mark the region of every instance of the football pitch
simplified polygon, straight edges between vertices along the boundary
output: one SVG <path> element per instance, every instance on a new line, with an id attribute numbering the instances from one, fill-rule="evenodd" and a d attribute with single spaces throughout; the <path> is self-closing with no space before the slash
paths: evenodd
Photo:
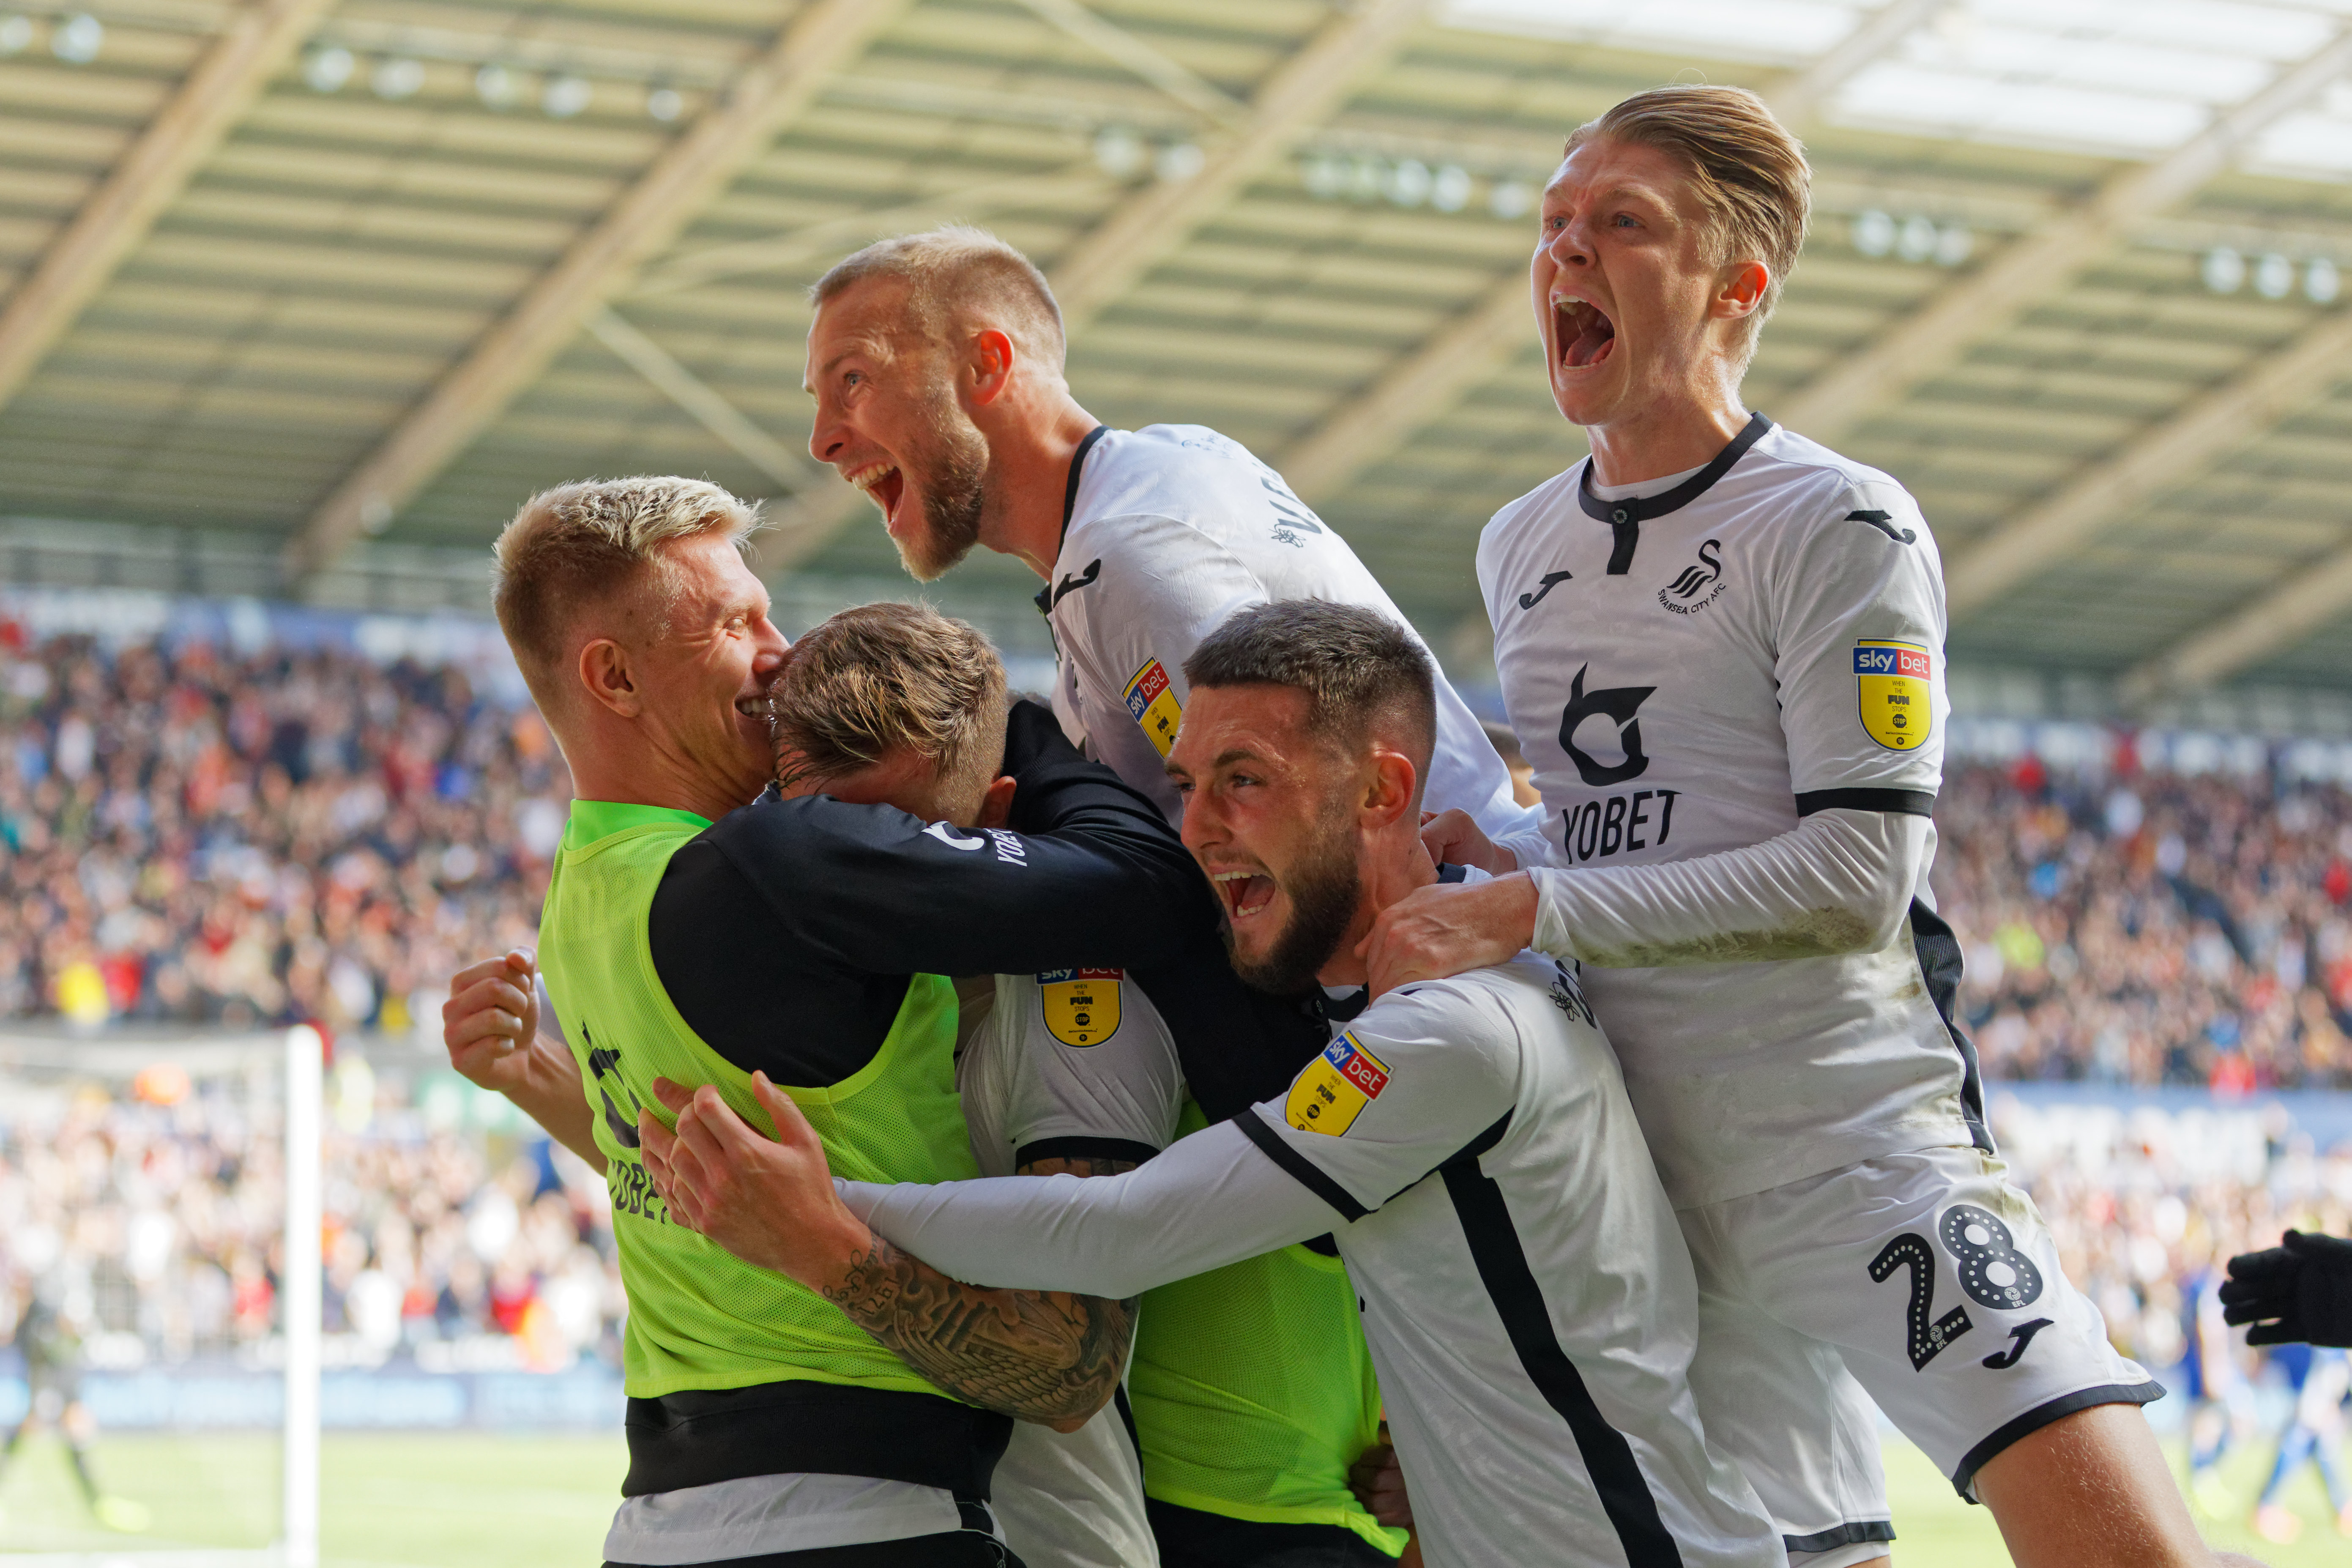
<path id="1" fill-rule="evenodd" d="M 619 1436 L 329 1434 L 322 1447 L 324 1568 L 581 1568 L 595 1564 L 626 1459 Z M 28 1444 L 0 1486 L 0 1568 L 11 1553 L 103 1553 L 104 1568 L 135 1568 L 141 1551 L 262 1546 L 272 1537 L 277 1511 L 277 1441 L 264 1435 L 160 1435 L 107 1436 L 97 1450 L 102 1481 L 152 1510 L 152 1530 L 138 1537 L 97 1531 L 82 1510 L 61 1447 L 46 1437 Z M 1896 1439 L 1885 1450 L 1899 1540 L 1895 1552 L 1899 1568 L 1979 1568 L 2009 1562 L 1990 1516 L 1963 1503 L 1918 1451 Z M 2306 1469 L 2287 1495 L 2305 1528 L 2293 1547 L 2258 1542 L 2240 1524 L 2200 1520 L 2214 1544 L 2248 1552 L 2278 1568 L 2342 1565 L 2352 1549 L 2333 1529 L 2315 1476 Z M 2268 1471 L 2270 1446 L 2258 1443 L 2235 1455 L 2225 1472 L 2247 1506 Z"/>

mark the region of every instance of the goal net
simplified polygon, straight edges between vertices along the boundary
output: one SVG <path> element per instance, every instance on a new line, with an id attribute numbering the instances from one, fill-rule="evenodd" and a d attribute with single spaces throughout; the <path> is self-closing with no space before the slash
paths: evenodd
<path id="1" fill-rule="evenodd" d="M 266 1563 L 317 1568 L 321 1330 L 321 1194 L 322 1044 L 315 1030 L 226 1038 L 0 1036 L 0 1431 L 13 1435 L 0 1481 L 0 1563 L 14 1567 L 196 1568 Z"/>

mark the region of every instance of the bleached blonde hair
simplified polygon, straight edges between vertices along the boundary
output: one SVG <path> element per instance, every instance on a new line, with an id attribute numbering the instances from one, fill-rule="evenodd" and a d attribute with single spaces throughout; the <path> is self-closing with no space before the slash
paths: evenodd
<path id="1" fill-rule="evenodd" d="M 564 689 L 561 668 L 575 617 L 587 607 L 610 605 L 624 594 L 646 594 L 653 636 L 659 636 L 666 620 L 669 585 L 662 547 L 677 541 L 720 530 L 740 548 L 760 525 L 757 507 L 707 481 L 676 477 L 640 476 L 609 480 L 583 480 L 553 487 L 526 500 L 495 542 L 495 613 L 528 682 L 543 708 Z"/>

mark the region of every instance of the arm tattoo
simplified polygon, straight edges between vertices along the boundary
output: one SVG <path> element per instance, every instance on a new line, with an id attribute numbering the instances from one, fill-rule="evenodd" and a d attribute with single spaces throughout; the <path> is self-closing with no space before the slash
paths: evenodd
<path id="1" fill-rule="evenodd" d="M 871 1249 L 853 1261 L 840 1282 L 822 1291 L 860 1327 L 939 1388 L 971 1403 L 1029 1421 L 1051 1424 L 1086 1419 L 1110 1399 L 1124 1368 L 1132 1335 L 1136 1303 L 1061 1292 L 978 1288 L 957 1281 L 877 1237 Z M 1021 1168 L 1024 1174 L 1108 1175 L 1132 1168 L 1133 1162 L 1092 1158 L 1039 1160 Z"/>

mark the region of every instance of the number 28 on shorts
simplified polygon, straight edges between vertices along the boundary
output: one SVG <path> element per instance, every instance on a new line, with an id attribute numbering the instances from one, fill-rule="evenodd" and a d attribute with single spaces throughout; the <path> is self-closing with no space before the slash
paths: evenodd
<path id="1" fill-rule="evenodd" d="M 1937 1237 L 1950 1258 L 1964 1295 L 1986 1309 L 2007 1310 L 2031 1306 L 2042 1293 L 2043 1282 L 2036 1264 L 2015 1247 L 2013 1235 L 1999 1217 L 1977 1205 L 1961 1204 L 1946 1210 L 1937 1228 Z M 1954 1342 L 1975 1327 L 1965 1306 L 1956 1305 L 1939 1316 L 1935 1312 L 1935 1258 L 1928 1241 L 1916 1232 L 1905 1232 L 1890 1239 L 1867 1267 L 1873 1282 L 1884 1283 L 1900 1269 L 1910 1273 L 1906 1313 L 1906 1351 L 1915 1371 L 1921 1371 Z M 2046 1325 L 2038 1321 L 2021 1330 L 2013 1351 L 1987 1358 L 1984 1364 L 1999 1369 L 2016 1363 L 2035 1329 Z"/>

